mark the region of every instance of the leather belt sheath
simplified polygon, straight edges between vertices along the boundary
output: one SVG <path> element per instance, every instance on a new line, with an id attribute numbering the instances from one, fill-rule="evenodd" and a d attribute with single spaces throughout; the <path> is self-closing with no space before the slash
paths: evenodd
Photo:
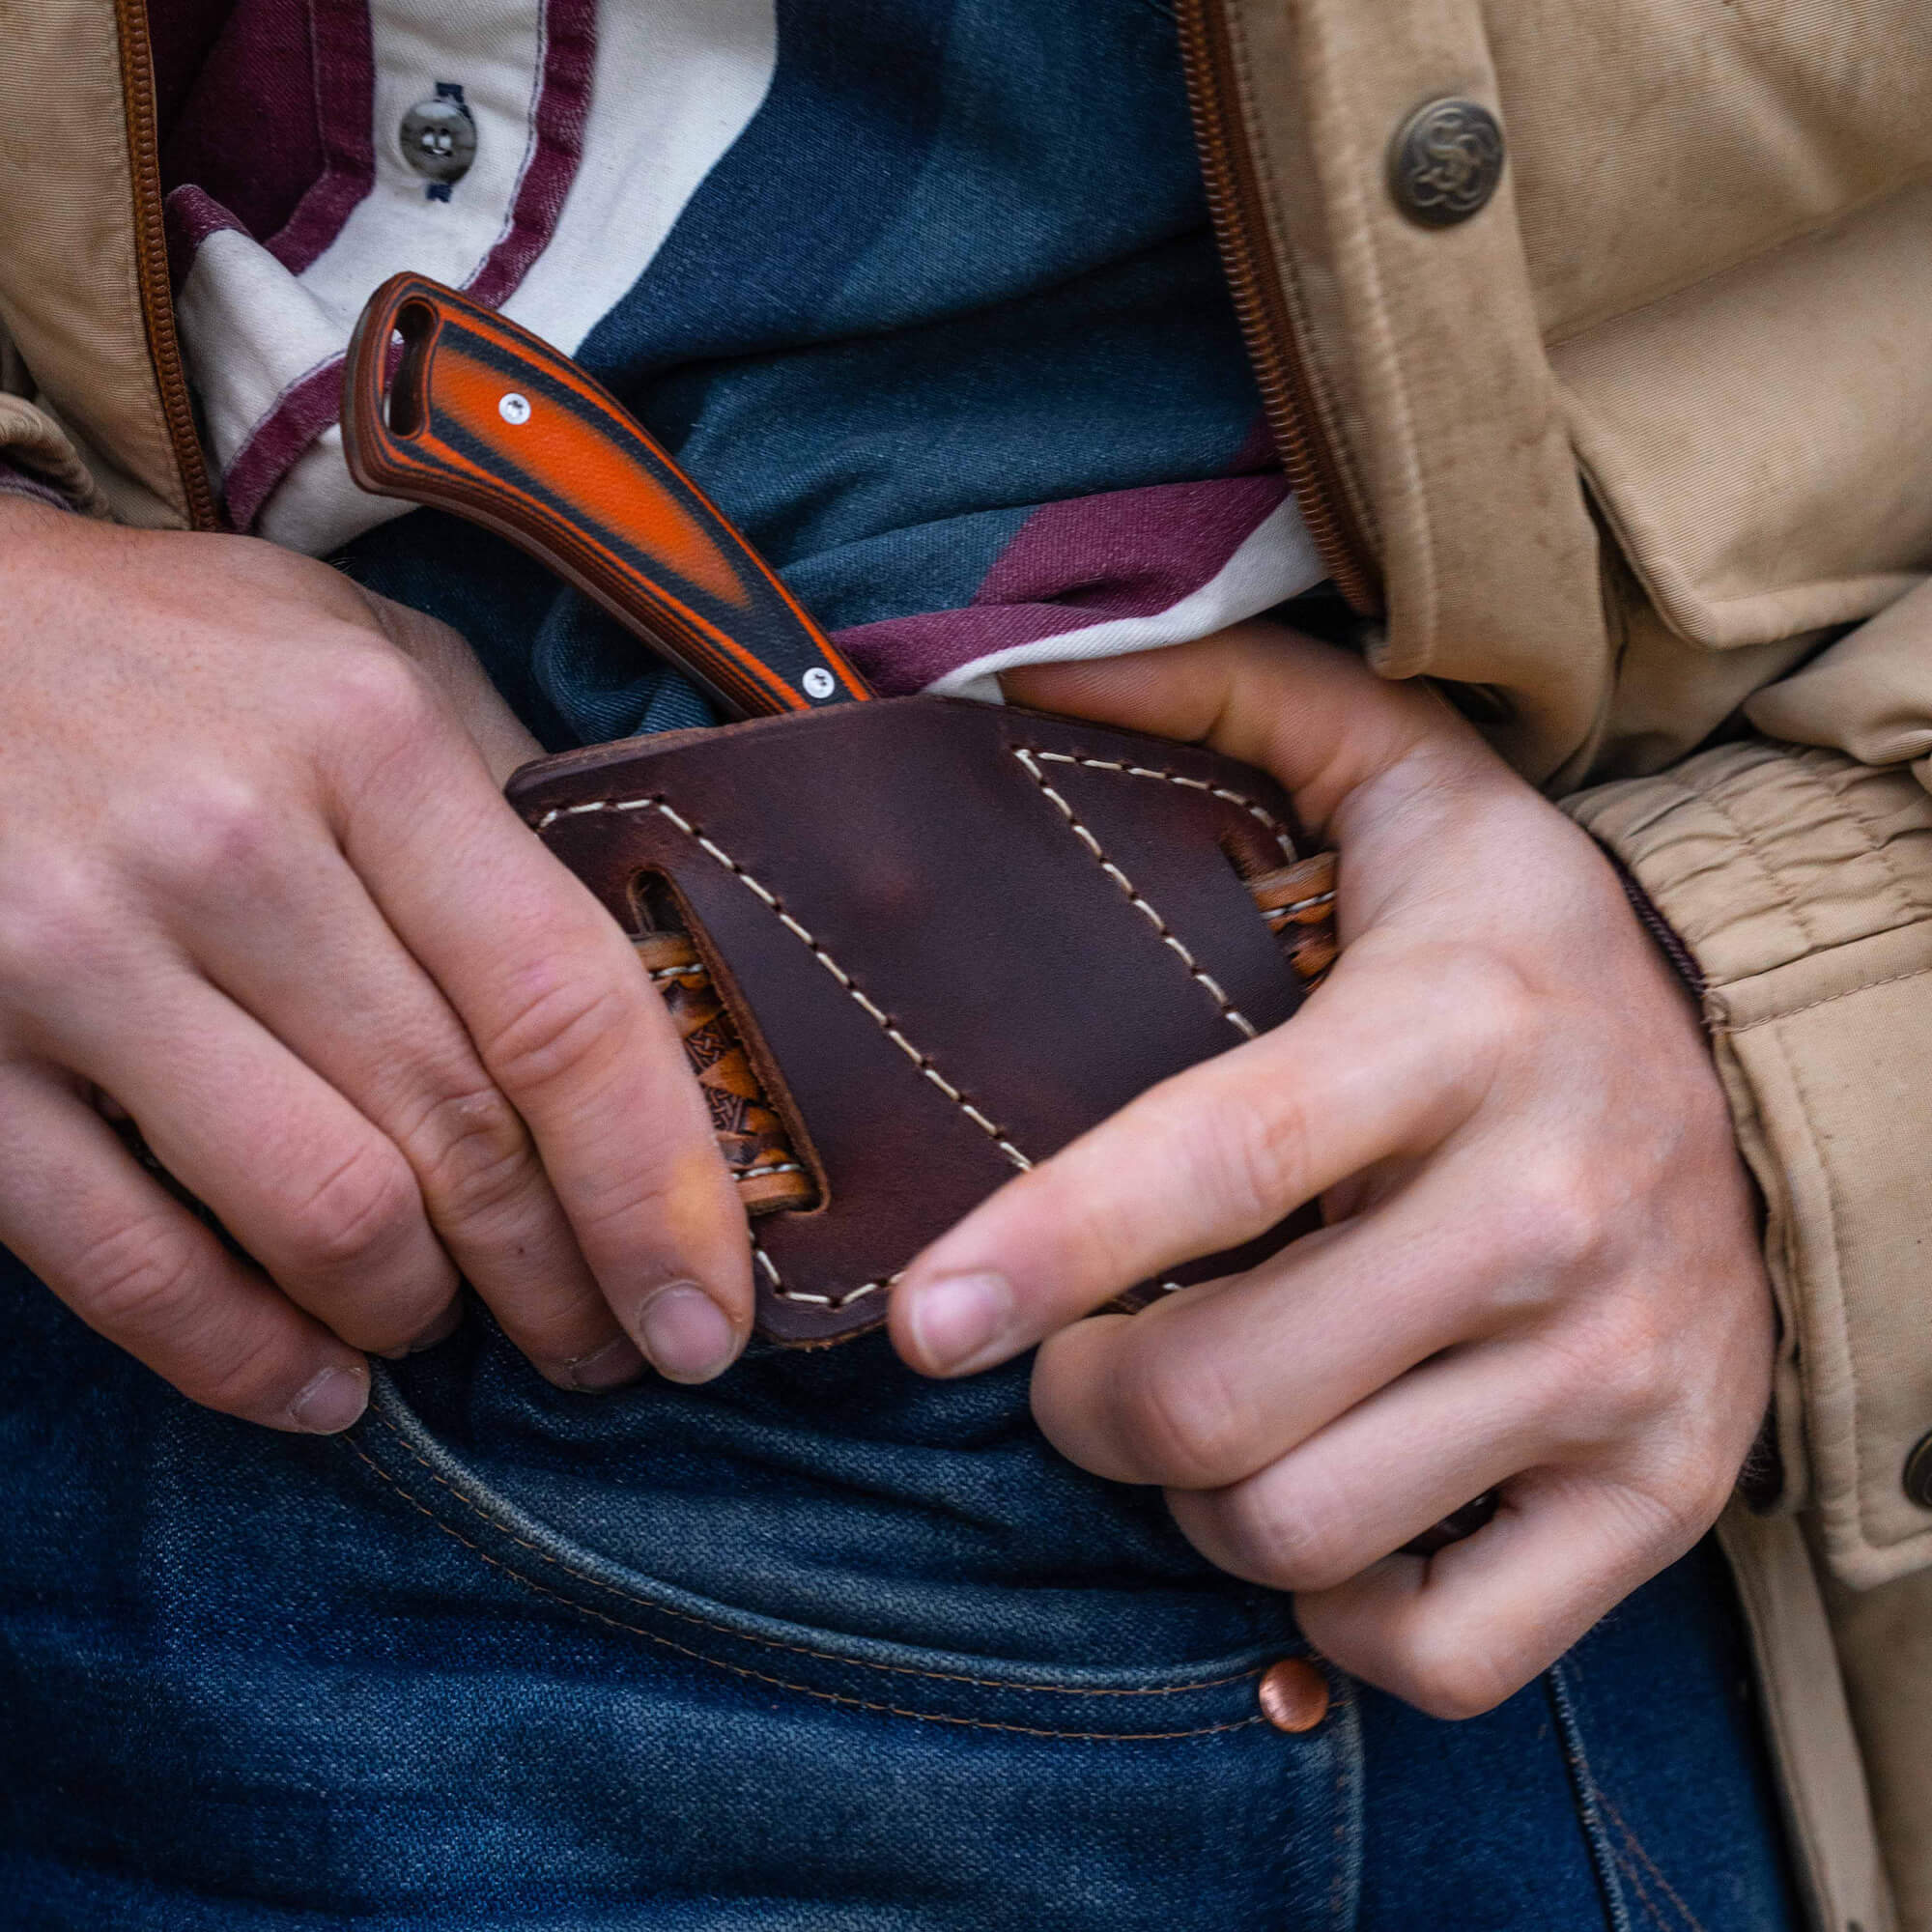
<path id="1" fill-rule="evenodd" d="M 538 762 L 512 780 L 511 800 L 626 928 L 675 1018 L 754 1230 L 760 1331 L 789 1345 L 826 1344 L 878 1324 L 892 1282 L 917 1253 L 998 1186 L 1172 1074 L 1282 1023 L 1330 956 L 1331 862 L 1300 856 L 1287 800 L 1264 775 L 1195 748 L 999 707 L 931 697 L 879 701 L 764 561 L 621 406 L 554 348 L 456 292 L 404 273 L 372 295 L 352 342 L 344 387 L 345 454 L 364 487 L 440 505 L 501 531 L 580 585 L 739 713 L 781 712 L 723 727 L 609 745 Z M 1307 1215 L 1138 1291 L 1139 1297 L 1252 1264 L 1308 1223 Z"/>
<path id="2" fill-rule="evenodd" d="M 753 1225 L 760 1333 L 785 1345 L 826 1345 L 878 1325 L 891 1283 L 916 1253 L 991 1192 L 1165 1078 L 1286 1021 L 1331 958 L 1332 859 L 1304 857 L 1287 798 L 1264 774 L 1204 750 L 1028 711 L 953 699 L 912 696 L 610 744 L 535 762 L 512 779 L 511 802 L 628 930 L 678 1020 Z M 1126 1302 L 1252 1264 L 1316 1221 L 1311 1208 L 1239 1250 L 1189 1263 Z"/>

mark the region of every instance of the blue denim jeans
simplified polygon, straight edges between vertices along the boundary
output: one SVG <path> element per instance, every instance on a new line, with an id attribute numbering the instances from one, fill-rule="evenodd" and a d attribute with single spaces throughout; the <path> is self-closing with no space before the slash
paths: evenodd
<path id="1" fill-rule="evenodd" d="M 1523 1928 L 1741 1932 L 1794 1924 L 1734 1609 L 1718 1560 L 1705 1548 L 1637 1594 L 1544 1680 L 1473 1723 L 1438 1724 L 1333 1673 L 1330 1715 L 1304 1736 L 1273 1729 L 1256 1703 L 1259 1672 L 1303 1648 L 1285 1599 L 1219 1576 L 1173 1532 L 1155 1493 L 1100 1484 L 1055 1458 L 1028 1421 L 1023 1366 L 952 1385 L 919 1381 L 874 1338 L 818 1354 L 761 1350 L 708 1390 L 651 1383 L 603 1400 L 560 1395 L 532 1375 L 478 1311 L 451 1342 L 385 1376 L 370 1417 L 345 1439 L 281 1437 L 195 1409 L 77 1323 L 0 1256 L 0 1924 L 8 1928 L 601 1932 L 656 1927 L 984 1932 L 984 1928 Z"/>

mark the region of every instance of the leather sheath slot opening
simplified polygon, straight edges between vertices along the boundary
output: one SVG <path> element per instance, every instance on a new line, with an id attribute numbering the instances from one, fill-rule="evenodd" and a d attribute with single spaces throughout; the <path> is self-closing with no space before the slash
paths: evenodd
<path id="1" fill-rule="evenodd" d="M 386 423 L 392 434 L 404 438 L 413 437 L 421 432 L 427 416 L 427 377 L 429 354 L 436 327 L 436 314 L 426 302 L 411 300 L 400 306 L 395 319 L 395 333 L 401 343 L 401 354 L 386 398 Z"/>
<path id="2" fill-rule="evenodd" d="M 662 932 L 688 933 L 690 928 L 685 915 L 666 876 L 644 871 L 636 875 L 631 881 L 629 894 L 634 915 L 633 932 L 639 934 Z"/>
<path id="3" fill-rule="evenodd" d="M 831 1201 L 824 1169 L 800 1112 L 731 973 L 669 877 L 644 869 L 632 877 L 628 894 L 633 911 L 633 936 L 641 951 L 654 940 L 682 939 L 696 951 L 702 980 L 662 986 L 709 1108 L 721 1149 L 752 1214 L 820 1212 Z M 747 1186 L 759 1174 L 777 1177 L 765 1186 Z"/>

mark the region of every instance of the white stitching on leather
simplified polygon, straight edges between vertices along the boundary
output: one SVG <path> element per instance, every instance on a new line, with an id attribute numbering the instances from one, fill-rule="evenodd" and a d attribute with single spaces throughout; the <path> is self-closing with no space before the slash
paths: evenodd
<path id="1" fill-rule="evenodd" d="M 901 1269 L 889 1276 L 873 1279 L 849 1290 L 835 1293 L 820 1293 L 785 1288 L 776 1264 L 754 1236 L 752 1243 L 754 1259 L 766 1275 L 774 1297 L 790 1302 L 816 1307 L 835 1313 L 877 1292 L 895 1286 L 905 1271 Z"/>
<path id="2" fill-rule="evenodd" d="M 756 895 L 804 945 L 853 1000 L 926 1078 L 988 1138 L 1017 1170 L 1028 1171 L 1034 1163 L 1011 1143 L 1003 1130 L 957 1089 L 833 958 L 807 928 L 783 909 L 775 895 L 660 797 L 617 801 L 597 801 L 551 810 L 533 827 L 539 835 L 561 818 L 604 811 L 655 810 L 686 835 Z"/>
<path id="3" fill-rule="evenodd" d="M 1184 788 L 1202 791 L 1244 810 L 1271 834 L 1288 862 L 1294 863 L 1298 856 L 1283 825 L 1264 808 L 1241 793 L 1170 771 L 1086 756 L 1026 748 L 1039 761 L 1065 764 L 1165 781 Z"/>
<path id="4" fill-rule="evenodd" d="M 855 1288 L 836 1294 L 822 1294 L 784 1288 L 778 1268 L 768 1252 L 753 1237 L 753 1258 L 765 1273 L 774 1296 L 786 1301 L 818 1307 L 834 1314 L 878 1291 L 895 1287 L 902 1277 L 905 1269 L 898 1270 L 889 1276 L 873 1279 Z M 1156 1285 L 1162 1295 L 1179 1293 L 1183 1285 L 1172 1280 L 1162 1279 Z"/>
<path id="5" fill-rule="evenodd" d="M 1207 793 L 1244 810 L 1266 829 L 1290 863 L 1298 857 L 1281 822 L 1255 802 L 1231 789 L 1164 770 L 1070 754 L 1014 747 L 1013 754 L 1131 903 L 1143 913 L 1233 1026 L 1252 1039 L 1257 1032 L 1120 869 L 1112 864 L 1063 796 L 1049 784 L 1035 760 L 1065 764 L 1164 781 Z M 1034 1164 L 919 1051 L 766 887 L 659 797 L 595 802 L 553 809 L 534 823 L 539 835 L 562 818 L 610 811 L 656 810 L 690 838 L 756 895 L 926 1077 L 982 1130 L 1016 1167 L 1025 1172 Z M 754 1236 L 752 1250 L 776 1298 L 835 1313 L 897 1283 L 904 1269 L 827 1295 L 785 1288 L 776 1264 Z M 653 982 L 703 970 L 695 964 L 655 969 Z M 750 1171 L 742 1178 L 803 1171 L 796 1163 Z M 1282 915 L 1332 899 L 1333 893 L 1279 910 Z M 1163 1293 L 1177 1293 L 1181 1284 L 1166 1279 L 1157 1284 Z"/>
<path id="6" fill-rule="evenodd" d="M 1264 911 L 1264 919 L 1272 927 L 1285 923 L 1299 913 L 1334 904 L 1337 893 L 1331 891 L 1326 893 Z"/>
<path id="7" fill-rule="evenodd" d="M 1069 829 L 1094 857 L 1105 875 L 1118 887 L 1130 904 L 1147 918 L 1165 946 L 1178 955 L 1191 978 L 1208 993 L 1223 1017 L 1247 1039 L 1258 1038 L 1258 1030 L 1235 1006 L 1218 981 L 1203 968 L 1187 947 L 1102 848 L 1064 796 L 1048 781 L 1039 764 L 1041 759 L 1141 777 L 1159 778 L 1238 803 L 1268 825 L 1288 850 L 1279 827 L 1262 809 L 1236 793 L 1174 774 L 1064 753 L 1037 753 L 1025 747 L 1012 747 L 1012 753 L 1046 798 L 1058 809 Z"/>

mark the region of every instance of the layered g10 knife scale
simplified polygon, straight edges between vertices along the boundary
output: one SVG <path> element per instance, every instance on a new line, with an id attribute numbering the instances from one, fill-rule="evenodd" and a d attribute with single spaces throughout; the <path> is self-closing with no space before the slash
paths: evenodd
<path id="1" fill-rule="evenodd" d="M 725 518 L 608 392 L 539 338 L 426 277 L 404 273 L 385 283 L 368 302 L 351 343 L 343 393 L 345 445 L 352 473 L 364 489 L 443 508 L 492 527 L 575 583 L 699 683 L 733 718 L 802 711 L 872 696 L 866 683 Z"/>

